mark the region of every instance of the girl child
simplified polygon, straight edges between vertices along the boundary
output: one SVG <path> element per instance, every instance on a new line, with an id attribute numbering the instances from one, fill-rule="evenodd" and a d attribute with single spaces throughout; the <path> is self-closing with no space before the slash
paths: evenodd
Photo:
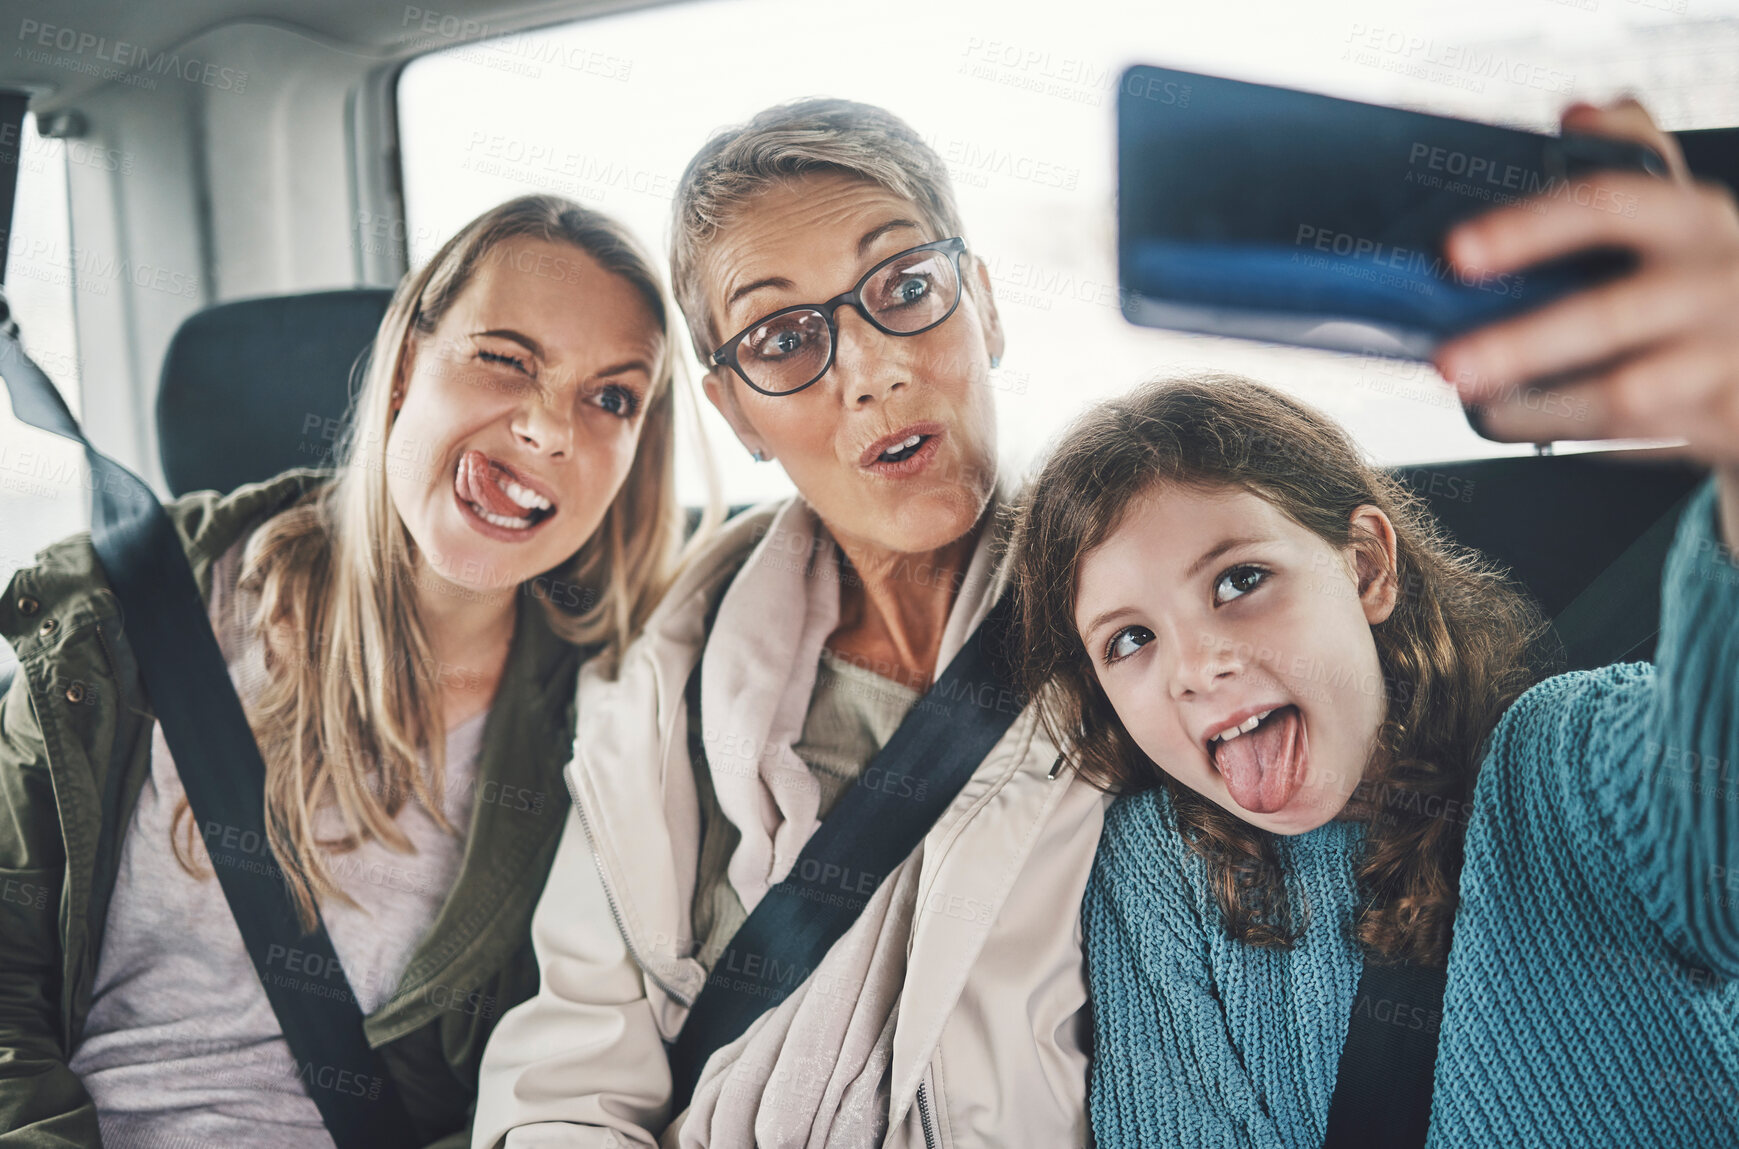
<path id="1" fill-rule="evenodd" d="M 573 692 L 581 658 L 620 650 L 647 616 L 669 574 L 682 523 L 672 484 L 673 364 L 663 289 L 650 261 L 614 220 L 552 196 L 511 200 L 473 220 L 400 285 L 375 341 L 337 471 L 295 471 L 232 493 L 193 494 L 170 506 L 264 758 L 268 844 L 304 925 L 318 912 L 412 1121 L 411 1144 L 466 1144 L 484 1043 L 501 1013 L 537 989 L 528 925 L 557 844 L 567 798 L 559 775 L 574 742 Z M 60 542 L 15 577 L 0 604 L 0 625 L 21 663 L 0 715 L 0 877 L 34 895 L 0 902 L 0 1139 L 55 1146 L 332 1145 L 246 951 L 203 844 L 224 827 L 196 825 L 88 538 Z M 311 993 L 331 992 L 331 972 L 285 964 Z"/>
<path id="2" fill-rule="evenodd" d="M 1701 389 L 1702 405 L 1614 399 L 1641 376 L 1620 366 L 1584 385 L 1597 413 L 1586 436 L 1679 435 L 1718 470 L 1687 505 L 1665 571 L 1657 660 L 1553 677 L 1526 690 L 1538 615 L 1475 555 L 1446 541 L 1413 496 L 1368 464 L 1330 419 L 1266 387 L 1227 376 L 1154 385 L 1091 412 L 1071 430 L 1036 480 L 1020 523 L 1016 573 L 1029 683 L 1074 768 L 1123 794 L 1111 809 L 1082 910 L 1096 1035 L 1089 1110 L 1099 1146 L 1321 1146 L 1357 987 L 1366 962 L 1448 968 L 1440 1015 L 1388 1012 L 1397 1025 L 1438 1027 L 1429 1146 L 1739 1145 L 1739 878 L 1739 564 L 1739 353 L 1714 301 L 1732 309 L 1736 275 L 1715 286 L 1708 268 L 1739 266 L 1732 201 L 1701 216 L 1703 253 L 1645 253 L 1644 303 L 1683 289 L 1683 336 L 1652 364 L 1661 393 Z M 1485 360 L 1464 397 L 1533 356 L 1563 315 L 1541 312 L 1522 338 L 1449 348 L 1439 362 Z M 1634 340 L 1668 308 L 1610 338 Z M 1657 236 L 1682 225 L 1655 214 Z"/>
<path id="3" fill-rule="evenodd" d="M 1739 568 L 1718 538 L 1712 483 L 1690 501 L 1666 569 L 1658 662 L 1561 675 L 1522 693 L 1537 614 L 1477 557 L 1445 541 L 1413 496 L 1366 462 L 1328 418 L 1245 379 L 1212 377 L 1149 387 L 1091 413 L 1070 433 L 1038 479 L 1023 521 L 1019 581 L 1031 682 L 1078 770 L 1125 793 L 1111 810 L 1083 907 L 1095 1031 L 1090 1110 L 1099 1145 L 1320 1146 L 1362 962 L 1448 963 L 1431 1114 L 1432 1145 L 1739 1145 L 1739 970 L 1739 906 L 1723 877 L 1739 869 Z"/>

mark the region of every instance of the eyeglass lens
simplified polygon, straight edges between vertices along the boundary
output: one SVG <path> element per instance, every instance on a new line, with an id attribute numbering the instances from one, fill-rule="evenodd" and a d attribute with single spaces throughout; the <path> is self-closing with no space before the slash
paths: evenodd
<path id="1" fill-rule="evenodd" d="M 902 335 L 916 334 L 941 322 L 955 305 L 960 288 L 954 260 L 949 252 L 931 249 L 905 253 L 872 274 L 862 287 L 861 299 L 873 322 L 887 333 Z M 794 390 L 811 383 L 825 371 L 832 351 L 831 332 L 826 316 L 819 309 L 805 308 L 777 314 L 749 331 L 737 346 L 737 363 L 757 387 L 774 392 Z"/>

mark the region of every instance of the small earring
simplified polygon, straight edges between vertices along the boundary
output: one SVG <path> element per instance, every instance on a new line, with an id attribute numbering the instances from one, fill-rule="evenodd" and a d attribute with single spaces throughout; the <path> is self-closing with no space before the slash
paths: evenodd
<path id="1" fill-rule="evenodd" d="M 766 457 L 761 450 L 755 449 L 750 452 L 752 458 L 756 463 L 766 462 Z"/>
<path id="2" fill-rule="evenodd" d="M 1001 358 L 999 355 L 992 355 L 989 361 L 989 365 L 992 370 L 1000 368 Z"/>

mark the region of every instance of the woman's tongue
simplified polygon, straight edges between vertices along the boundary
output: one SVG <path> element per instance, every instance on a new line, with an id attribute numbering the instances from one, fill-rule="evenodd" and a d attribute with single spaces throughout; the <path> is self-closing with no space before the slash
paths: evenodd
<path id="1" fill-rule="evenodd" d="M 456 490 L 460 497 L 495 514 L 518 519 L 526 517 L 526 510 L 510 498 L 497 482 L 495 467 L 483 452 L 474 449 L 466 452 L 459 461 L 455 483 Z"/>
<path id="2" fill-rule="evenodd" d="M 1254 729 L 1230 741 L 1214 744 L 1213 763 L 1223 777 L 1232 798 L 1240 807 L 1253 813 L 1273 813 L 1284 807 L 1298 791 L 1303 779 L 1301 756 L 1301 719 L 1296 706 L 1287 706 L 1277 710 Z"/>

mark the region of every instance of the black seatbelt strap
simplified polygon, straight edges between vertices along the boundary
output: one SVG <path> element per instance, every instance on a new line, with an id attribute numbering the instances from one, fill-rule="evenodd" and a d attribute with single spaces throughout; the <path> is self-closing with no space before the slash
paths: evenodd
<path id="1" fill-rule="evenodd" d="M 0 284 L 4 284 L 8 252 L 12 251 L 11 232 L 19 171 L 23 148 L 23 123 L 29 100 L 27 94 L 16 92 L 0 92 L 0 246 Z"/>
<path id="2" fill-rule="evenodd" d="M 1429 1123 L 1447 969 L 1407 963 L 1383 964 L 1366 957 L 1357 987 L 1329 1112 L 1324 1149 L 1421 1149 L 1425 1144 Z"/>
<path id="3" fill-rule="evenodd" d="M 717 960 L 670 1051 L 675 1114 L 687 1108 L 702 1069 L 714 1051 L 741 1036 L 761 1014 L 775 1007 L 803 982 L 857 918 L 888 874 L 914 850 L 1022 709 L 1025 701 L 1012 679 L 1006 648 L 1013 596 L 1005 594 L 860 775 L 883 784 L 850 786 L 812 835 L 784 880 L 768 890 Z"/>
<path id="4" fill-rule="evenodd" d="M 92 476 L 92 545 L 123 611 L 129 641 L 222 890 L 296 1064 L 296 1071 L 338 1149 L 386 1149 L 413 1144 L 413 1128 L 380 1054 L 365 1040 L 363 1016 L 323 925 L 303 934 L 277 862 L 266 843 L 263 761 L 229 675 L 176 528 L 146 483 L 90 445 L 58 392 L 8 331 L 0 330 L 0 369 L 18 419 L 83 445 Z"/>

